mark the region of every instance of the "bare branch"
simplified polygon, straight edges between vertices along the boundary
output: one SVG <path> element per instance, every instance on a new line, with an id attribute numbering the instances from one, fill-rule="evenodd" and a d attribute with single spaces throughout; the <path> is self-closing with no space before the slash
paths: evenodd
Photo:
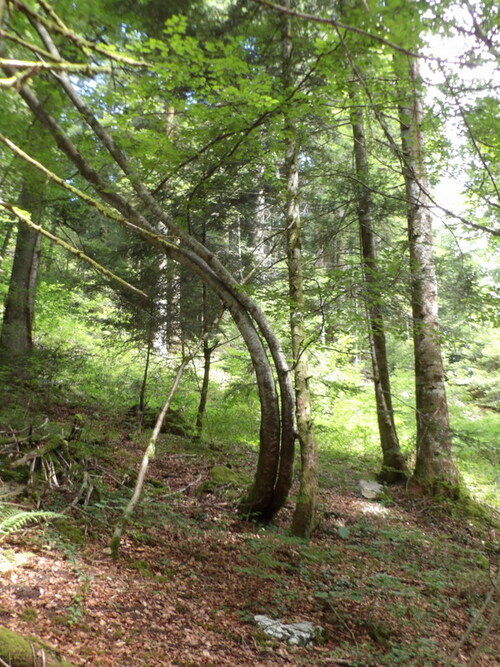
<path id="1" fill-rule="evenodd" d="M 177 247 L 163 235 L 157 234 L 150 230 L 135 224 L 125 217 L 119 214 L 117 211 L 70 184 L 29 155 L 13 142 L 4 136 L 0 134 L 0 142 L 6 146 L 16 155 L 33 167 L 37 169 L 53 182 L 95 209 L 103 215 L 124 227 L 139 234 L 157 248 Z"/>
<path id="2" fill-rule="evenodd" d="M 112 69 L 107 66 L 102 66 L 87 64 L 71 63 L 63 61 L 46 63 L 38 61 L 29 61 L 14 59 L 8 59 L 0 58 L 0 67 L 6 65 L 16 70 L 30 69 L 35 70 L 43 70 L 66 71 L 73 73 L 78 72 L 89 74 L 92 73 L 111 73 Z"/>
<path id="3" fill-rule="evenodd" d="M 66 250 L 91 266 L 97 271 L 113 282 L 115 282 L 141 296 L 147 299 L 147 294 L 135 287 L 112 272 L 94 260 L 78 249 L 43 228 L 31 220 L 31 216 L 28 212 L 21 209 L 0 199 L 0 205 L 11 213 L 19 220 Z"/>
<path id="4" fill-rule="evenodd" d="M 121 64 L 136 67 L 149 67 L 149 63 L 145 61 L 133 59 L 82 38 L 73 31 L 66 27 L 51 8 L 45 3 L 41 3 L 52 17 L 54 21 L 47 19 L 34 11 L 19 0 L 7 0 L 9 4 L 23 13 L 30 18 L 43 24 L 49 31 L 57 33 L 70 40 L 86 55 L 93 52 L 97 53 L 111 60 Z"/>
<path id="5" fill-rule="evenodd" d="M 413 52 L 390 41 L 378 35 L 375 35 L 359 28 L 344 23 L 333 18 L 322 17 L 308 14 L 291 9 L 267 0 L 252 0 L 263 6 L 281 13 L 312 22 L 329 25 L 334 27 L 358 34 L 378 42 L 387 46 L 394 50 L 416 58 L 423 58 L 428 59 L 428 57 Z"/>

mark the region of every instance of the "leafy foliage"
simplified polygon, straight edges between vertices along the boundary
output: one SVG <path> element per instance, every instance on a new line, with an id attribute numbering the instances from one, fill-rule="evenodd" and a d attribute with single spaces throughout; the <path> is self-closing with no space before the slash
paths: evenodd
<path id="1" fill-rule="evenodd" d="M 61 514 L 56 512 L 44 510 L 24 510 L 19 507 L 0 502 L 0 539 L 4 536 L 19 531 L 30 523 L 45 520 L 52 520 L 66 518 Z"/>

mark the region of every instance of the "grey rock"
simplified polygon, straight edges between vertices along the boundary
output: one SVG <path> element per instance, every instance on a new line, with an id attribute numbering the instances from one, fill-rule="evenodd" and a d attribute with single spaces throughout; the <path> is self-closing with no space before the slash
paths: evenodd
<path id="1" fill-rule="evenodd" d="M 367 499 L 375 499 L 380 496 L 384 494 L 384 486 L 375 481 L 367 480 L 360 480 L 359 484 L 362 496 Z"/>
<path id="2" fill-rule="evenodd" d="M 325 630 L 320 626 L 314 625 L 309 621 L 290 624 L 286 624 L 281 621 L 270 618 L 264 615 L 255 615 L 254 619 L 259 629 L 269 636 L 294 646 L 307 646 L 313 643 L 323 641 L 325 637 Z"/>

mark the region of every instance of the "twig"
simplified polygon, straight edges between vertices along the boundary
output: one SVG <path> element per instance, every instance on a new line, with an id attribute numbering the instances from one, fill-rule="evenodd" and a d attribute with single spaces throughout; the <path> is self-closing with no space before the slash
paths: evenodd
<path id="1" fill-rule="evenodd" d="M 444 667 L 451 667 L 461 648 L 468 639 L 477 623 L 484 614 L 494 595 L 499 592 L 500 576 L 499 571 L 495 582 L 492 582 L 492 586 L 482 606 L 477 613 L 472 619 L 469 624 L 446 663 Z M 490 621 L 481 636 L 479 644 L 476 648 L 469 664 L 469 667 L 472 667 L 482 649 L 487 636 L 494 622 L 497 618 L 497 614 L 500 606 L 500 597 L 494 608 Z"/>
<path id="2" fill-rule="evenodd" d="M 202 478 L 202 474 L 200 473 L 196 479 L 192 482 L 181 488 L 176 491 L 176 493 L 180 493 L 184 492 L 189 488 L 193 486 L 198 484 L 201 480 Z"/>
<path id="3" fill-rule="evenodd" d="M 473 667 L 483 649 L 489 634 L 493 627 L 496 622 L 498 622 L 498 614 L 500 610 L 500 596 L 495 605 L 491 614 L 490 619 L 488 623 L 484 629 L 479 642 L 474 652 L 471 657 L 467 667 Z"/>
<path id="4" fill-rule="evenodd" d="M 114 560 L 118 560 L 120 545 L 122 534 L 126 524 L 130 518 L 139 500 L 141 495 L 150 461 L 154 458 L 156 451 L 156 444 L 164 421 L 167 413 L 180 382 L 185 369 L 196 354 L 204 341 L 210 333 L 210 329 L 201 335 L 192 351 L 183 358 L 178 368 L 168 396 L 162 409 L 159 414 L 142 460 L 134 491 L 132 496 L 115 528 L 110 545 L 112 556 Z M 213 326 L 216 326 L 225 311 L 223 309 L 219 316 L 214 321 Z"/>

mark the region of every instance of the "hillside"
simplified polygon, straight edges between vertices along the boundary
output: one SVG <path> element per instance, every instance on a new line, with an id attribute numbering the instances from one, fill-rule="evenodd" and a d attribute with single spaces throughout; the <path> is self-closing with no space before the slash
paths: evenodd
<path id="1" fill-rule="evenodd" d="M 2 539 L 1 568 L 1 624 L 25 635 L 38 635 L 76 665 L 114 666 L 221 665 L 411 665 L 415 667 L 472 664 L 471 657 L 480 646 L 474 665 L 496 665 L 494 613 L 498 592 L 492 596 L 497 548 L 493 529 L 483 519 L 462 515 L 450 505 L 410 496 L 404 488 L 388 491 L 380 501 L 362 498 L 357 481 L 366 471 L 356 459 L 340 461 L 323 457 L 319 523 L 310 543 L 287 535 L 292 503 L 283 510 L 274 525 L 266 527 L 243 521 L 235 513 L 235 501 L 241 492 L 237 482 L 219 483 L 209 480 L 212 467 L 230 465 L 235 481 L 252 472 L 255 452 L 240 445 L 211 446 L 162 434 L 159 455 L 151 466 L 146 492 L 123 541 L 120 560 L 114 564 L 109 555 L 109 542 L 118 509 L 132 492 L 123 482 L 137 469 L 144 438 L 128 439 L 126 433 L 117 431 L 93 465 L 100 470 L 100 497 L 86 505 L 82 501 L 67 509 L 68 519 L 14 532 Z M 285 622 L 310 621 L 326 629 L 326 642 L 309 647 L 293 647 L 267 637 L 255 627 L 254 614 L 264 614 Z M 42 505 L 61 511 L 75 498 L 75 488 L 48 491 Z M 96 430 L 89 417 L 84 428 Z M 57 424 L 64 429 L 72 415 Z"/>

